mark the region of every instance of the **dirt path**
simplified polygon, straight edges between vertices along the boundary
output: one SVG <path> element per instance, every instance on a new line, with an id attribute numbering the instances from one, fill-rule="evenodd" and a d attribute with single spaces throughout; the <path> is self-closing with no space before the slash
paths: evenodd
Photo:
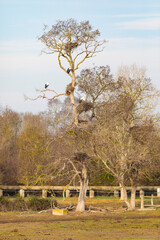
<path id="1" fill-rule="evenodd" d="M 61 222 L 70 221 L 76 221 L 83 220 L 87 221 L 91 220 L 108 219 L 112 219 L 121 220 L 125 218 L 126 219 L 150 219 L 155 218 L 160 219 L 160 212 L 158 213 L 154 212 L 150 213 L 143 212 L 145 213 L 139 213 L 135 212 L 129 213 L 123 213 L 119 214 L 115 213 L 93 213 L 87 212 L 85 213 L 69 213 L 68 215 L 60 216 L 54 216 L 50 214 L 46 213 L 38 213 L 34 214 L 24 213 L 0 213 L 0 224 L 13 223 L 24 222 L 22 223 L 33 222 L 50 222 L 63 221 Z"/>

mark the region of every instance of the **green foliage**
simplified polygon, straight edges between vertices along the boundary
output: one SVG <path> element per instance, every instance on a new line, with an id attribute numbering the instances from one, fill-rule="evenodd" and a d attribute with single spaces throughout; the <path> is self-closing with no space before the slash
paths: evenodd
<path id="1" fill-rule="evenodd" d="M 13 199 L 9 197 L 2 196 L 1 198 L 0 196 L 0 211 L 23 211 L 27 210 L 27 206 L 25 200 L 19 197 L 18 197 L 14 199 Z"/>
<path id="2" fill-rule="evenodd" d="M 32 211 L 37 211 L 50 208 L 50 201 L 48 199 L 40 198 L 35 196 L 31 196 L 33 197 L 30 197 L 28 201 L 28 205 L 29 209 L 34 210 Z"/>
<path id="3" fill-rule="evenodd" d="M 6 197 L 1 196 L 0 199 L 0 211 L 6 211 L 7 208 L 9 204 L 9 199 L 10 198 Z"/>
<path id="4" fill-rule="evenodd" d="M 29 198 L 24 199 L 20 197 L 13 198 L 9 197 L 2 196 L 1 198 L 0 196 L 0 211 L 4 212 L 9 211 L 29 211 L 27 210 L 34 211 L 38 211 L 47 209 L 51 208 L 51 201 L 48 197 L 48 199 L 41 198 L 36 196 L 33 196 Z M 55 199 L 52 205 L 57 206 L 57 202 Z"/>

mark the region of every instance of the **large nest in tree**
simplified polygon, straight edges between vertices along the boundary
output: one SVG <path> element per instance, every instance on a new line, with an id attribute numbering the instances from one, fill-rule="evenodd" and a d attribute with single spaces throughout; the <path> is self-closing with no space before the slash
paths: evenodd
<path id="1" fill-rule="evenodd" d="M 86 112 L 92 109 L 93 105 L 91 102 L 83 101 L 77 106 L 77 111 L 80 115 L 82 112 Z"/>
<path id="2" fill-rule="evenodd" d="M 76 42 L 68 42 L 70 43 L 66 43 L 65 46 L 65 50 L 69 52 L 73 49 L 77 48 L 78 47 L 78 43 Z"/>
<path id="3" fill-rule="evenodd" d="M 74 154 L 74 160 L 79 162 L 83 162 L 90 157 L 84 152 L 77 152 L 75 153 Z"/>
<path id="4" fill-rule="evenodd" d="M 68 96 L 74 91 L 75 87 L 72 86 L 72 83 L 71 83 L 67 85 L 66 90 L 66 95 L 68 95 Z"/>

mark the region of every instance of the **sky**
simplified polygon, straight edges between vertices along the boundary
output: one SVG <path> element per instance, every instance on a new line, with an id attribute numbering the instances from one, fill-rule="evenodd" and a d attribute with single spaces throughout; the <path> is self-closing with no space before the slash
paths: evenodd
<path id="1" fill-rule="evenodd" d="M 31 112 L 36 113 L 47 110 L 47 102 L 45 99 L 35 101 L 25 100 L 24 95 L 33 98 L 37 96 L 36 89 L 43 89 L 46 82 L 50 82 L 50 87 L 58 92 L 64 91 L 65 87 L 69 82 L 69 78 L 59 67 L 56 54 L 48 55 L 40 53 L 44 47 L 37 37 L 42 35 L 44 25 L 52 26 L 59 20 L 66 20 L 72 17 L 79 22 L 88 20 L 94 29 L 98 29 L 101 34 L 100 38 L 107 40 L 104 51 L 92 59 L 87 59 L 80 67 L 79 71 L 88 67 L 109 65 L 111 69 L 111 73 L 115 76 L 118 69 L 121 65 L 127 65 L 136 64 L 140 67 L 146 67 L 147 71 L 147 76 L 151 78 L 153 85 L 160 90 L 160 0 L 65 0 L 0 0 L 0 107 L 5 108 L 6 106 L 17 112 Z"/>

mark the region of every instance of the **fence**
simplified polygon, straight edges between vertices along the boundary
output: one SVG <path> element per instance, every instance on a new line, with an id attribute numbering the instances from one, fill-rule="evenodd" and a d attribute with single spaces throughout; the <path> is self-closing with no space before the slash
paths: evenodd
<path id="1" fill-rule="evenodd" d="M 47 197 L 49 192 L 52 191 L 53 193 L 60 192 L 61 194 L 65 192 L 67 198 L 68 197 L 69 197 L 73 191 L 75 192 L 79 192 L 80 188 L 79 186 L 67 186 L 69 187 L 61 186 L 12 186 L 0 185 L 0 196 L 3 196 L 4 194 L 5 193 L 11 191 L 14 193 L 18 192 L 17 193 L 23 198 L 27 195 L 27 192 L 32 191 L 36 192 L 37 191 L 41 191 L 42 197 L 45 198 Z M 87 190 L 88 194 L 90 198 L 94 198 L 95 197 L 95 193 L 97 194 L 101 192 L 105 193 L 104 194 L 109 192 L 110 193 L 116 197 L 119 197 L 121 188 L 117 186 L 89 186 Z M 148 195 L 149 195 L 148 192 L 149 192 L 151 196 L 154 192 L 154 195 L 159 196 L 160 196 L 160 186 L 138 186 L 136 189 L 137 194 L 140 196 L 142 191 Z M 126 187 L 127 191 L 129 192 L 131 191 L 131 187 Z"/>
<path id="2" fill-rule="evenodd" d="M 144 193 L 144 191 L 142 190 L 140 190 L 140 200 L 141 198 L 140 210 L 155 210 L 156 208 L 160 208 L 160 205 L 155 203 L 154 201 L 160 199 L 156 197 L 160 197 L 159 193 L 160 193 L 160 191 L 159 191 L 160 189 L 158 189 L 157 190 L 157 196 L 154 197 L 153 193 L 150 198 L 150 199 L 148 197 L 148 196 L 145 197 Z M 150 201 L 150 205 L 149 203 L 145 204 L 145 198 Z"/>

